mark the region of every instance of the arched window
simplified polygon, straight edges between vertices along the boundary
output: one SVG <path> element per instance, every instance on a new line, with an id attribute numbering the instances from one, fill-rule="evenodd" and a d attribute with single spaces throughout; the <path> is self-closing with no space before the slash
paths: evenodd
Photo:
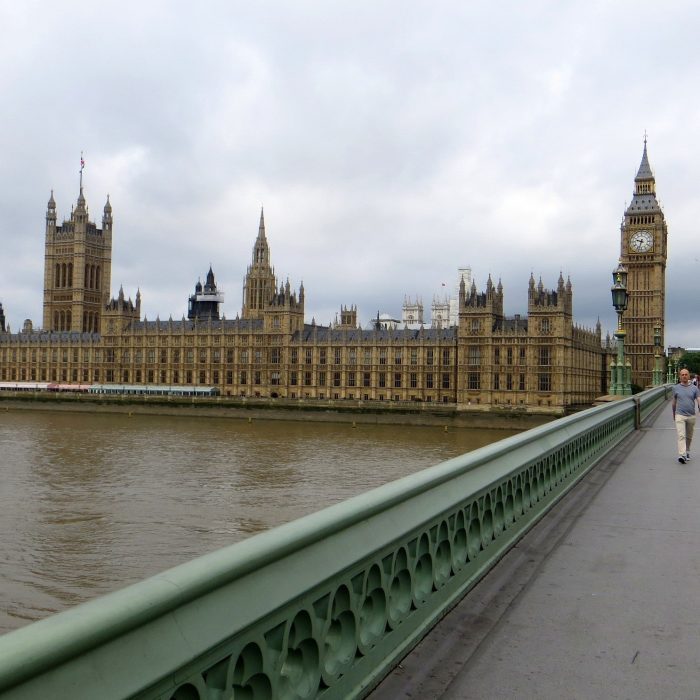
<path id="1" fill-rule="evenodd" d="M 66 326 L 65 330 L 71 330 L 72 322 L 72 315 L 71 311 L 67 311 L 66 314 Z"/>
<path id="2" fill-rule="evenodd" d="M 59 312 L 55 310 L 54 315 L 54 319 L 53 330 L 60 330 L 60 325 L 59 327 L 60 319 Z"/>
<path id="3" fill-rule="evenodd" d="M 56 288 L 60 287 L 60 264 L 56 262 L 55 270 L 55 274 L 54 285 Z"/>
<path id="4" fill-rule="evenodd" d="M 73 264 L 69 262 L 68 267 L 68 287 L 72 287 L 73 283 Z"/>
<path id="5" fill-rule="evenodd" d="M 94 288 L 98 290 L 100 289 L 100 268 L 98 265 L 95 270 L 95 286 Z"/>

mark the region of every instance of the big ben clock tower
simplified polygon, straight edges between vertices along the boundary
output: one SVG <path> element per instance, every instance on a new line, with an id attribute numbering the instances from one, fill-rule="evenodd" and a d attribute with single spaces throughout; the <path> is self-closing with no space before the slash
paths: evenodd
<path id="1" fill-rule="evenodd" d="M 621 228 L 621 261 L 628 271 L 627 285 L 629 294 L 628 307 L 623 316 L 623 327 L 626 332 L 625 354 L 631 364 L 633 383 L 646 387 L 652 383 L 654 364 L 654 326 L 658 324 L 661 329 L 661 347 L 664 347 L 665 301 L 665 274 L 667 254 L 667 227 L 663 213 L 656 198 L 655 179 L 648 161 L 646 136 L 645 135 L 643 155 L 635 180 L 635 187 L 632 200 L 625 212 Z"/>

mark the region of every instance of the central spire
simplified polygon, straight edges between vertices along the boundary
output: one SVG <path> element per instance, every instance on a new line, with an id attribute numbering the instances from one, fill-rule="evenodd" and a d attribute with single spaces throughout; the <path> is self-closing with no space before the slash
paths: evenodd
<path id="1" fill-rule="evenodd" d="M 254 246 L 253 255 L 253 265 L 260 265 L 269 266 L 269 250 L 265 234 L 264 213 L 262 206 L 261 210 L 258 235 Z"/>
<path id="2" fill-rule="evenodd" d="M 645 132 L 642 158 L 635 180 L 636 181 L 653 179 L 654 177 L 648 160 L 647 149 L 647 137 Z"/>
<path id="3" fill-rule="evenodd" d="M 264 210 L 262 206 L 261 205 L 261 210 L 259 226 L 258 238 L 264 240 L 265 238 L 265 231 L 264 214 Z"/>
<path id="4" fill-rule="evenodd" d="M 270 253 L 265 233 L 264 214 L 262 206 L 261 209 L 259 227 L 257 238 L 253 247 L 252 262 L 248 269 L 244 283 L 244 300 L 242 314 L 242 318 L 262 318 L 263 311 L 269 306 L 276 291 L 276 279 L 273 270 L 270 265 Z"/>

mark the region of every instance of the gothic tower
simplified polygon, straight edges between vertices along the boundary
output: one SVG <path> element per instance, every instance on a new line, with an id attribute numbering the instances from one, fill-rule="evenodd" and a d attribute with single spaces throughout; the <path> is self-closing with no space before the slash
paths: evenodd
<path id="1" fill-rule="evenodd" d="M 195 287 L 195 293 L 189 297 L 188 308 L 188 319 L 193 320 L 220 320 L 220 306 L 223 302 L 223 294 L 217 288 L 213 271 L 211 265 L 210 266 L 204 287 L 199 280 Z"/>
<path id="2" fill-rule="evenodd" d="M 51 331 L 99 332 L 102 312 L 109 299 L 111 276 L 112 232 L 112 209 L 108 196 L 104 209 L 101 230 L 90 220 L 83 191 L 81 174 L 81 185 L 76 207 L 71 212 L 70 220 L 64 220 L 63 225 L 57 225 L 56 204 L 52 191 L 48 202 L 46 218 L 43 318 L 43 330 Z"/>
<path id="3" fill-rule="evenodd" d="M 632 382 L 643 387 L 652 383 L 654 364 L 654 325 L 659 324 L 661 331 L 661 347 L 664 347 L 665 299 L 665 274 L 667 255 L 667 227 L 663 213 L 656 198 L 655 179 L 649 164 L 647 153 L 647 141 L 645 136 L 642 159 L 635 180 L 635 187 L 632 200 L 625 212 L 621 227 L 621 261 L 628 271 L 628 285 L 629 296 L 628 307 L 623 316 L 623 327 L 626 332 L 625 353 L 632 367 Z"/>
<path id="4" fill-rule="evenodd" d="M 261 211 L 258 235 L 253 248 L 252 263 L 248 267 L 244 283 L 242 317 L 246 319 L 263 319 L 263 312 L 271 303 L 277 287 L 274 271 L 269 262 L 269 249 L 265 233 L 264 214 L 262 208 Z"/>

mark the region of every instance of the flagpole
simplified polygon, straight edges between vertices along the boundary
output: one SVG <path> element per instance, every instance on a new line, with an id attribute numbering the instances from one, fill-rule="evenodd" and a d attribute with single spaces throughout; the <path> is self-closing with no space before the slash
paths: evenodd
<path id="1" fill-rule="evenodd" d="M 81 150 L 80 167 L 80 172 L 79 170 L 80 178 L 80 183 L 79 181 L 80 187 L 81 192 L 82 190 L 82 177 L 84 165 L 83 153 Z"/>

